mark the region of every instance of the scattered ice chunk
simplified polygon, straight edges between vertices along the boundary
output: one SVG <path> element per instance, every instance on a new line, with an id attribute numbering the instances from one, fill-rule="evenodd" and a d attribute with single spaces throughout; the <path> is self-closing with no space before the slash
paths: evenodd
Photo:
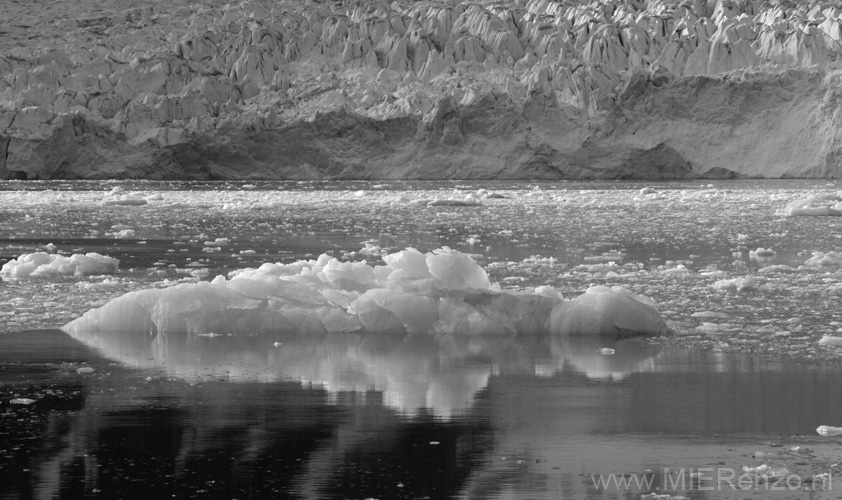
<path id="1" fill-rule="evenodd" d="M 842 266 L 842 254 L 832 251 L 825 253 L 818 251 L 812 253 L 813 256 L 805 262 L 805 266 L 812 267 L 838 267 Z"/>
<path id="2" fill-rule="evenodd" d="M 838 216 L 842 215 L 842 195 L 837 194 L 819 194 L 796 200 L 787 205 L 784 209 L 777 212 L 778 215 L 793 216 Z"/>
<path id="3" fill-rule="evenodd" d="M 661 272 L 668 275 L 674 275 L 678 276 L 691 274 L 691 272 L 684 264 L 679 264 L 674 267 L 669 267 L 661 269 Z"/>
<path id="4" fill-rule="evenodd" d="M 764 274 L 783 273 L 790 273 L 797 272 L 797 269 L 790 266 L 784 265 L 770 265 L 759 269 L 758 273 Z"/>
<path id="5" fill-rule="evenodd" d="M 729 316 L 728 314 L 719 312 L 711 311 L 701 311 L 692 314 L 691 316 L 694 317 L 718 318 L 728 318 Z"/>
<path id="6" fill-rule="evenodd" d="M 35 402 L 35 400 L 28 398 L 16 398 L 10 400 L 10 404 L 17 405 L 27 405 L 31 404 Z"/>
<path id="7" fill-rule="evenodd" d="M 75 285 L 79 287 L 85 289 L 105 289 L 119 287 L 123 286 L 122 282 L 118 280 L 114 280 L 106 278 L 101 282 L 93 283 L 95 282 L 80 282 Z"/>
<path id="8" fill-rule="evenodd" d="M 833 426 L 821 425 L 816 430 L 819 435 L 827 437 L 842 435 L 842 427 L 831 427 Z"/>
<path id="9" fill-rule="evenodd" d="M 738 278 L 721 280 L 717 281 L 711 285 L 713 289 L 728 291 L 738 292 L 755 290 L 759 288 L 757 282 L 753 277 L 740 277 Z"/>
<path id="10" fill-rule="evenodd" d="M 773 260 L 777 256 L 777 252 L 771 249 L 766 249 L 759 247 L 755 250 L 751 250 L 749 253 L 750 259 L 765 262 Z"/>
<path id="11" fill-rule="evenodd" d="M 357 253 L 364 255 L 376 256 L 379 257 L 383 252 L 382 246 L 375 245 L 373 241 L 367 241 L 363 243 L 364 247 L 360 249 Z"/>
<path id="12" fill-rule="evenodd" d="M 99 205 L 108 206 L 112 205 L 117 206 L 139 206 L 148 204 L 147 199 L 129 195 L 113 194 L 111 198 L 106 198 L 101 201 Z"/>
<path id="13" fill-rule="evenodd" d="M 0 271 L 0 275 L 10 277 L 73 275 L 78 276 L 100 274 L 109 274 L 117 272 L 119 267 L 119 260 L 114 258 L 95 253 L 79 254 L 74 254 L 69 257 L 41 252 L 36 252 L 29 254 L 24 254 L 4 264 Z"/>
<path id="14" fill-rule="evenodd" d="M 819 341 L 819 345 L 828 346 L 842 346 L 842 337 L 834 336 L 825 334 Z"/>

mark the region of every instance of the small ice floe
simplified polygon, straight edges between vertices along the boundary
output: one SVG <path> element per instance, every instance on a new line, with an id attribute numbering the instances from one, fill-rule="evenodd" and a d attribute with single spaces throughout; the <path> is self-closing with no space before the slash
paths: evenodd
<path id="1" fill-rule="evenodd" d="M 482 204 L 481 200 L 467 198 L 463 199 L 447 198 L 436 198 L 425 203 L 427 207 L 448 206 L 462 206 L 466 207 L 471 206 L 481 206 Z"/>
<path id="2" fill-rule="evenodd" d="M 230 239 L 226 238 L 216 238 L 215 240 L 211 241 L 204 241 L 204 246 L 208 247 L 215 246 L 222 246 L 230 244 Z"/>
<path id="3" fill-rule="evenodd" d="M 114 280 L 107 278 L 100 282 L 82 282 L 76 283 L 76 286 L 83 289 L 90 289 L 94 290 L 101 289 L 109 289 L 114 288 L 121 287 L 125 284 L 118 280 Z"/>
<path id="4" fill-rule="evenodd" d="M 824 346 L 842 347 L 842 337 L 834 336 L 825 334 L 819 341 L 818 344 Z"/>
<path id="5" fill-rule="evenodd" d="M 756 261 L 763 263 L 767 262 L 771 262 L 777 256 L 777 252 L 771 249 L 766 249 L 759 247 L 755 250 L 750 250 L 749 255 L 750 259 Z"/>
<path id="6" fill-rule="evenodd" d="M 68 275 L 80 276 L 89 275 L 109 274 L 117 272 L 119 268 L 119 259 L 113 258 L 96 253 L 74 254 L 69 257 L 41 252 L 25 254 L 4 264 L 0 271 L 0 276 L 15 277 L 30 277 Z"/>
<path id="7" fill-rule="evenodd" d="M 796 200 L 787 205 L 784 209 L 778 211 L 776 215 L 793 216 L 842 216 L 842 195 L 837 194 L 819 194 Z"/>
<path id="8" fill-rule="evenodd" d="M 736 292 L 740 292 L 756 290 L 758 289 L 758 282 L 752 277 L 740 277 L 738 278 L 721 280 L 717 281 L 711 285 L 714 289 L 718 290 Z"/>
<path id="9" fill-rule="evenodd" d="M 826 252 L 814 251 L 811 258 L 805 261 L 804 265 L 808 267 L 818 268 L 825 267 L 838 267 L 842 266 L 842 254 L 832 251 Z"/>
<path id="10" fill-rule="evenodd" d="M 682 276 L 691 274 L 691 270 L 687 268 L 684 264 L 678 264 L 674 267 L 662 267 L 664 268 L 659 267 L 659 271 L 664 274 L 676 276 Z"/>
<path id="11" fill-rule="evenodd" d="M 28 398 L 16 398 L 10 400 L 10 404 L 17 405 L 29 405 L 35 402 L 35 400 Z"/>
<path id="12" fill-rule="evenodd" d="M 799 271 L 797 269 L 787 265 L 770 265 L 762 268 L 758 269 L 758 273 L 765 274 L 787 273 L 791 273 Z"/>
<path id="13" fill-rule="evenodd" d="M 99 202 L 100 205 L 105 206 L 139 206 L 149 204 L 147 199 L 136 196 L 121 194 L 112 194 L 111 198 L 105 198 Z"/>
<path id="14" fill-rule="evenodd" d="M 821 425 L 816 430 L 819 435 L 827 437 L 842 435 L 842 427 L 831 427 L 833 426 Z"/>
<path id="15" fill-rule="evenodd" d="M 360 249 L 357 253 L 362 255 L 377 256 L 379 257 L 384 252 L 382 247 L 373 243 L 376 243 L 373 240 L 364 242 L 363 241 L 364 247 Z"/>
<path id="16" fill-rule="evenodd" d="M 692 314 L 691 317 L 719 318 L 727 318 L 731 316 L 729 314 L 713 311 L 700 311 Z"/>
<path id="17" fill-rule="evenodd" d="M 116 237 L 123 238 L 131 238 L 135 236 L 135 231 L 132 229 L 124 229 L 112 234 Z"/>

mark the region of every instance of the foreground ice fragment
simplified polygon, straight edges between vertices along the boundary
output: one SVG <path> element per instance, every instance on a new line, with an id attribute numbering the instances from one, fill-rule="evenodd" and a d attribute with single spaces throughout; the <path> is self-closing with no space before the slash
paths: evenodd
<path id="1" fill-rule="evenodd" d="M 37 252 L 28 254 L 24 254 L 4 264 L 0 271 L 0 275 L 11 277 L 73 275 L 78 276 L 116 273 L 119 268 L 119 260 L 93 252 L 85 254 L 74 254 L 69 257 L 43 252 Z"/>
<path id="2" fill-rule="evenodd" d="M 370 266 L 364 262 L 342 262 L 327 255 L 293 264 L 263 264 L 257 269 L 246 269 L 233 272 L 229 279 L 218 277 L 211 282 L 187 283 L 164 289 L 150 289 L 127 293 L 69 323 L 63 328 L 70 333 L 85 331 L 134 331 L 147 333 L 238 334 L 293 332 L 315 334 L 347 332 L 435 333 L 458 334 L 603 334 L 624 336 L 666 334 L 670 331 L 650 300 L 619 288 L 596 287 L 572 301 L 566 301 L 555 291 L 539 286 L 539 293 L 504 291 L 490 281 L 485 271 L 469 256 L 445 247 L 425 254 L 413 249 L 384 256 L 385 266 Z"/>

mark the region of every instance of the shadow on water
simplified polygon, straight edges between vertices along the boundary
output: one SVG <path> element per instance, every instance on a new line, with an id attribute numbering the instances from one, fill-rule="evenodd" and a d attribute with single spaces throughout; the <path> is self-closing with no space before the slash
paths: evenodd
<path id="1" fill-rule="evenodd" d="M 590 474 L 631 473 L 658 468 L 750 463 L 740 445 L 752 447 L 784 435 L 809 434 L 818 426 L 842 418 L 842 379 L 838 371 L 708 352 L 661 352 L 658 344 L 593 337 L 537 338 L 408 335 L 244 336 L 146 336 L 114 334 L 73 339 L 58 331 L 39 331 L 0 336 L 0 498 L 556 498 L 617 498 L 618 492 L 600 491 L 587 481 Z M 718 498 L 705 491 L 690 491 L 692 498 Z M 813 447 L 818 436 L 798 438 Z M 22 397 L 34 400 L 29 404 L 11 404 Z"/>

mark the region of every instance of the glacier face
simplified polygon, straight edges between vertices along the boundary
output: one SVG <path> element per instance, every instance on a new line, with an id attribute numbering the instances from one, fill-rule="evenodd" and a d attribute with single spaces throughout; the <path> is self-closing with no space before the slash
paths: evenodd
<path id="1" fill-rule="evenodd" d="M 11 27 L 0 48 L 0 178 L 302 179 L 325 178 L 360 179 L 663 179 L 709 177 L 840 177 L 839 106 L 840 9 L 832 2 L 815 0 L 779 6 L 758 1 L 552 2 L 547 0 L 330 3 L 247 0 L 217 8 L 204 1 L 126 9 L 90 1 L 76 2 L 73 12 L 34 12 L 28 4 L 10 6 L 6 13 Z M 35 42 L 19 26 L 39 30 Z"/>

